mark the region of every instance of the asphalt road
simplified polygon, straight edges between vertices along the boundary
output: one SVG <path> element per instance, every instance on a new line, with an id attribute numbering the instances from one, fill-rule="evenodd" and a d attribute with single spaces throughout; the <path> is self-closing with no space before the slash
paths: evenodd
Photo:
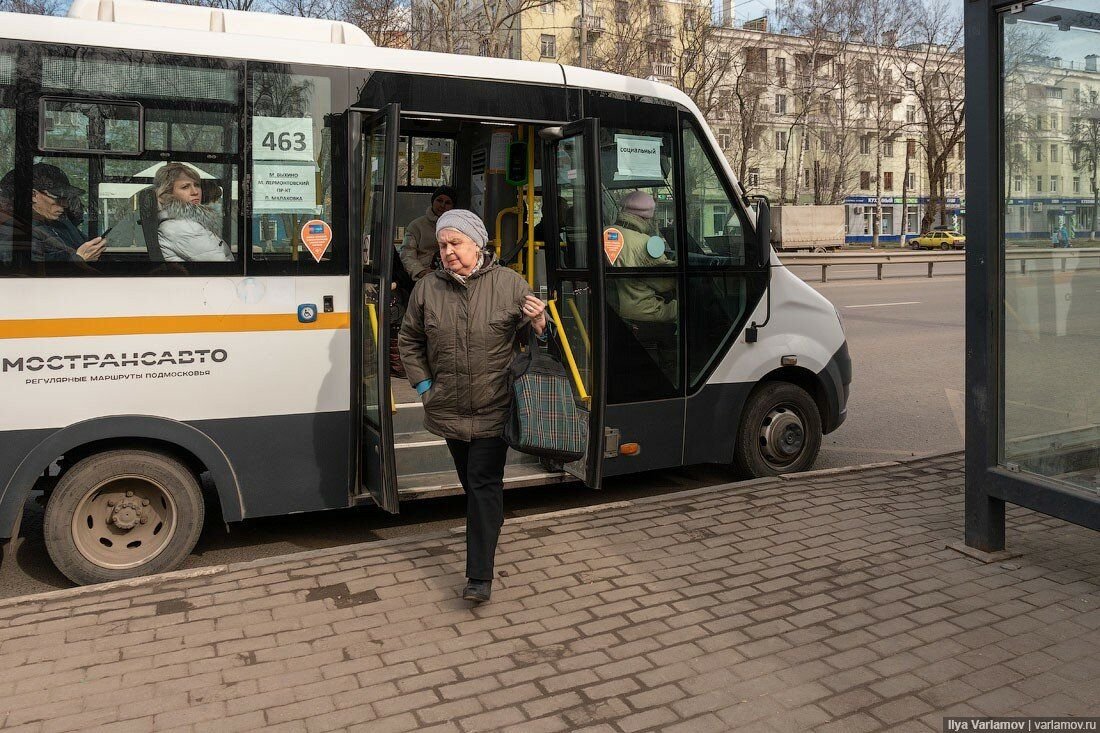
<path id="1" fill-rule="evenodd" d="M 817 469 L 869 463 L 962 448 L 964 335 L 963 278 L 958 275 L 927 279 L 922 265 L 887 268 L 888 281 L 875 282 L 873 268 L 835 268 L 827 284 L 815 283 L 820 271 L 801 267 L 798 272 L 839 307 L 845 325 L 855 371 L 847 423 L 824 439 Z M 185 568 L 242 561 L 301 551 L 435 531 L 463 525 L 464 498 L 452 497 L 405 503 L 399 516 L 389 516 L 372 507 L 254 520 L 228 528 L 217 520 L 210 522 Z M 571 484 L 509 491 L 505 500 L 509 517 L 686 489 L 733 479 L 723 467 L 703 466 L 614 479 L 599 493 Z M 6 547 L 0 570 L 0 599 L 71 586 L 51 565 L 42 538 L 42 508 L 35 504 L 27 508 L 20 538 Z"/>

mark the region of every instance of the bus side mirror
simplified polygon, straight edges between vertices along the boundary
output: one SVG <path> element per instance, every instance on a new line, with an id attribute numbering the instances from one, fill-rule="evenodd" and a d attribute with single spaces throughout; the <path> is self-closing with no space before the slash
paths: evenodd
<path id="1" fill-rule="evenodd" d="M 770 204 L 767 198 L 763 196 L 756 197 L 757 205 L 757 219 L 756 226 L 758 262 L 763 265 L 770 263 L 771 249 L 771 219 Z"/>

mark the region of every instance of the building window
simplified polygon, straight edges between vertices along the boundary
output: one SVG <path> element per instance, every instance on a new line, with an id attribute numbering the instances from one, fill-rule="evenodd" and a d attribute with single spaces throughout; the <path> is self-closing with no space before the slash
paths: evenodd
<path id="1" fill-rule="evenodd" d="M 759 186 L 759 168 L 755 167 L 748 169 L 748 174 L 747 183 L 750 188 L 755 188 Z"/>
<path id="2" fill-rule="evenodd" d="M 1055 175 L 1050 175 L 1050 192 L 1057 192 L 1059 189 L 1059 181 L 1060 177 Z"/>
<path id="3" fill-rule="evenodd" d="M 908 139 L 906 145 L 906 156 L 910 158 L 916 156 L 916 140 Z"/>
<path id="4" fill-rule="evenodd" d="M 784 169 L 780 168 L 775 168 L 775 186 L 780 188 L 784 186 L 785 180 L 785 176 Z"/>
<path id="5" fill-rule="evenodd" d="M 916 109 L 915 105 L 906 105 L 906 123 L 916 123 Z"/>
<path id="6" fill-rule="evenodd" d="M 883 157 L 892 158 L 894 154 L 893 140 L 887 140 L 883 142 L 882 149 L 882 153 Z"/>
<path id="7" fill-rule="evenodd" d="M 957 149 L 958 159 L 962 160 L 965 159 L 965 143 L 961 142 L 957 144 Z"/>
<path id="8" fill-rule="evenodd" d="M 1072 180 L 1072 185 L 1073 189 L 1072 189 L 1074 193 L 1080 193 L 1081 189 L 1081 180 L 1079 176 L 1074 176 Z"/>
<path id="9" fill-rule="evenodd" d="M 549 1 L 540 6 L 540 12 L 544 14 L 553 14 L 555 9 L 555 2 Z"/>
<path id="10" fill-rule="evenodd" d="M 1043 177 L 1040 175 L 1036 175 L 1036 192 L 1043 192 Z"/>
<path id="11" fill-rule="evenodd" d="M 1023 180 L 1021 176 L 1014 176 L 1013 181 L 1013 192 L 1022 192 Z"/>
<path id="12" fill-rule="evenodd" d="M 871 153 L 870 135 L 862 135 L 859 139 L 859 148 L 860 154 L 866 155 Z"/>
<path id="13" fill-rule="evenodd" d="M 1056 114 L 1050 114 L 1050 130 L 1057 130 L 1059 126 L 1059 116 Z"/>
<path id="14" fill-rule="evenodd" d="M 914 190 L 916 189 L 916 173 L 910 172 L 908 175 L 906 185 L 907 189 Z"/>
<path id="15" fill-rule="evenodd" d="M 1041 144 L 1035 144 L 1035 162 L 1043 162 L 1043 149 Z"/>
<path id="16" fill-rule="evenodd" d="M 775 114 L 787 114 L 787 99 L 786 95 L 780 94 L 775 95 Z"/>
<path id="17" fill-rule="evenodd" d="M 945 174 L 945 187 L 948 189 L 954 189 L 955 177 L 954 173 L 949 172 Z"/>
<path id="18" fill-rule="evenodd" d="M 871 185 L 871 173 L 868 171 L 860 171 L 860 188 L 864 190 L 869 190 Z"/>
<path id="19" fill-rule="evenodd" d="M 544 58 L 555 58 L 557 54 L 556 51 L 556 36 L 552 35 L 544 34 L 540 36 L 540 55 Z"/>
<path id="20" fill-rule="evenodd" d="M 893 172 L 884 172 L 883 177 L 883 186 L 884 190 L 891 191 L 893 190 Z"/>
<path id="21" fill-rule="evenodd" d="M 1055 163 L 1059 162 L 1059 147 L 1055 144 L 1050 144 L 1050 162 Z"/>
<path id="22" fill-rule="evenodd" d="M 616 23 L 624 24 L 629 22 L 629 3 L 624 0 L 618 0 L 615 4 L 615 17 Z"/>
<path id="23" fill-rule="evenodd" d="M 808 188 L 811 186 L 811 170 L 807 168 L 804 171 L 804 176 L 803 185 Z"/>
<path id="24" fill-rule="evenodd" d="M 965 180 L 965 174 L 961 173 L 960 172 L 959 179 L 959 188 L 961 189 L 965 189 L 966 185 Z"/>
<path id="25" fill-rule="evenodd" d="M 775 149 L 778 151 L 784 151 L 787 149 L 788 137 L 788 133 L 785 131 L 775 131 Z"/>

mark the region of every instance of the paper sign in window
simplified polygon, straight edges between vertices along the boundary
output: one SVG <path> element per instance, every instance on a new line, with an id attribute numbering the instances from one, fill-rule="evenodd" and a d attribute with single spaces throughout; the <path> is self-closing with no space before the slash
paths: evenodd
<path id="1" fill-rule="evenodd" d="M 438 179 L 442 178 L 443 153 L 439 152 L 421 151 L 417 157 L 417 162 L 416 177 L 423 179 Z"/>
<path id="2" fill-rule="evenodd" d="M 615 138 L 617 158 L 615 180 L 664 180 L 661 164 L 662 138 L 658 137 L 617 134 Z"/>
<path id="3" fill-rule="evenodd" d="M 260 211 L 303 212 L 313 213 L 317 211 L 317 180 L 316 167 L 311 164 L 256 163 L 253 168 L 253 208 Z"/>

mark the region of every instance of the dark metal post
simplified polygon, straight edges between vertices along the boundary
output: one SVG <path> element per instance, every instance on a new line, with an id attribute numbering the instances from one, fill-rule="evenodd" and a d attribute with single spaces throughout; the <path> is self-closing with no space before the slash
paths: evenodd
<path id="1" fill-rule="evenodd" d="M 1002 299 L 1001 274 L 1003 265 L 1001 193 L 1003 183 L 1001 151 L 999 22 L 991 0 L 971 0 L 965 7 L 966 119 L 968 238 L 966 253 L 966 424 L 965 545 L 988 552 L 1005 549 L 1005 501 L 991 496 L 988 469 L 997 464 L 1001 419 L 1001 369 Z"/>

